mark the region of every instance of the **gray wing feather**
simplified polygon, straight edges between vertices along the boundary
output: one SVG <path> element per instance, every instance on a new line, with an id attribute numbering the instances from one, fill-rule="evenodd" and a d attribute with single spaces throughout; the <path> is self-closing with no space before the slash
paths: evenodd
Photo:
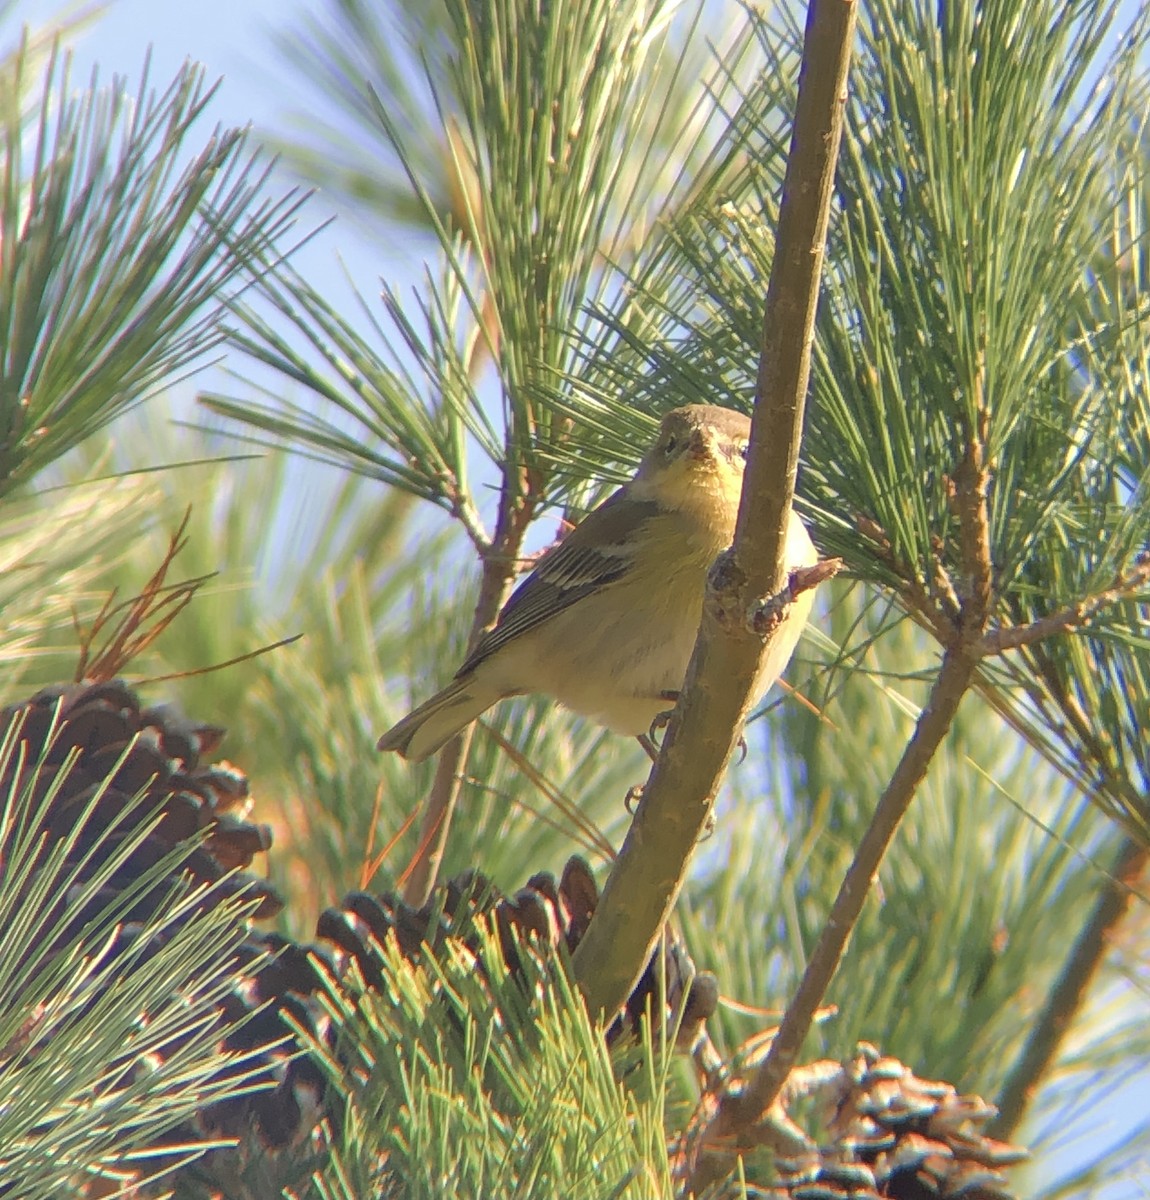
<path id="1" fill-rule="evenodd" d="M 629 547 L 638 528 L 659 510 L 653 502 L 630 502 L 622 514 L 619 506 L 626 496 L 625 489 L 620 489 L 594 511 L 561 542 L 542 557 L 534 570 L 515 590 L 500 613 L 496 625 L 484 636 L 457 673 L 457 678 L 468 673 L 513 639 L 536 627 L 579 600 L 625 575 L 632 563 Z"/>

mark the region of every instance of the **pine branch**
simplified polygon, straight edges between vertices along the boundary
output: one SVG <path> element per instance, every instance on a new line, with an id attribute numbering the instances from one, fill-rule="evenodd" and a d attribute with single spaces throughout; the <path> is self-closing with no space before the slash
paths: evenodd
<path id="1" fill-rule="evenodd" d="M 980 655 L 990 656 L 1027 646 L 1084 625 L 1103 609 L 1130 598 L 1150 583 L 1150 552 L 1142 552 L 1130 570 L 1122 573 L 1109 588 L 1045 615 L 1025 625 L 995 629 L 984 636 L 979 647 Z"/>
<path id="2" fill-rule="evenodd" d="M 821 935 L 764 1062 L 741 1093 L 728 1093 L 703 1141 L 702 1159 L 690 1186 L 700 1192 L 715 1172 L 725 1173 L 726 1167 L 706 1153 L 721 1140 L 741 1139 L 775 1103 L 793 1067 L 844 952 L 886 852 L 929 766 L 949 732 L 973 677 L 975 660 L 964 646 L 948 651 L 912 737 L 880 801 L 840 888 Z"/>
<path id="3" fill-rule="evenodd" d="M 721 1139 L 747 1145 L 751 1128 L 773 1107 L 796 1063 L 806 1037 L 840 963 L 882 861 L 930 765 L 950 731 L 962 701 L 974 681 L 978 659 L 977 648 L 992 610 L 993 590 L 986 458 L 987 414 L 977 387 L 962 460 L 954 473 L 955 507 L 959 518 L 963 585 L 954 633 L 914 733 L 884 791 L 836 897 L 821 934 L 764 1062 L 743 1090 L 727 1094 L 702 1142 L 702 1155 L 691 1187 L 700 1192 L 713 1175 L 724 1171 L 721 1158 L 710 1152 Z"/>
<path id="4" fill-rule="evenodd" d="M 613 1013 L 630 991 L 673 905 L 694 847 L 703 830 L 744 719 L 754 673 L 766 648 L 747 620 L 766 596 L 775 596 L 788 586 L 783 552 L 794 487 L 820 275 L 840 136 L 847 74 L 856 9 L 853 0 L 816 0 L 810 7 L 792 144 L 780 213 L 777 254 L 768 289 L 751 444 L 734 547 L 711 571 L 700 634 L 676 712 L 630 831 L 609 878 L 599 910 L 572 963 L 591 1013 Z"/>
<path id="5" fill-rule="evenodd" d="M 272 201 L 266 197 L 267 170 L 246 154 L 243 130 L 217 130 L 193 156 L 186 145 L 214 90 L 204 86 L 202 68 L 186 66 L 160 95 L 151 91 L 146 73 L 134 98 L 117 79 L 109 89 L 70 91 L 67 55 L 53 50 L 31 121 L 23 104 L 26 75 L 37 57 L 25 44 L 0 79 L 0 134 L 7 151 L 0 160 L 0 362 L 0 495 L 14 490 L 218 345 L 224 335 L 219 323 L 226 292 L 250 259 L 286 233 L 302 201 L 294 194 Z"/>
<path id="6" fill-rule="evenodd" d="M 522 479 L 513 477 L 519 474 L 513 464 L 505 467 L 499 517 L 492 544 L 483 557 L 483 572 L 468 645 L 469 652 L 493 624 L 510 590 L 526 533 L 538 501 L 530 476 L 525 471 Z M 424 806 L 417 851 L 406 873 L 405 900 L 417 907 L 426 903 L 434 887 L 447 845 L 454 812 L 462 782 L 461 770 L 472 740 L 473 727 L 469 727 L 441 750 L 432 787 Z"/>
<path id="7" fill-rule="evenodd" d="M 1002 1088 L 997 1101 L 999 1112 L 987 1130 L 992 1137 L 1009 1139 L 1019 1127 L 1039 1085 L 1048 1073 L 1075 1017 L 1080 1013 L 1112 943 L 1114 933 L 1126 916 L 1135 897 L 1134 887 L 1150 861 L 1150 849 L 1130 838 L 1123 842 L 1088 921 L 1083 925 L 1041 1013 L 1033 1026 L 1026 1044 Z"/>

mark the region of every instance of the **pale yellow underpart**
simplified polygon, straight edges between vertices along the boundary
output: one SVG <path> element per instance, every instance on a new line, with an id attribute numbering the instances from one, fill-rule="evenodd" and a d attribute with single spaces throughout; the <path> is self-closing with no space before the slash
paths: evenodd
<path id="1" fill-rule="evenodd" d="M 663 694 L 680 690 L 697 635 L 707 572 L 716 556 L 729 544 L 729 532 L 717 539 L 706 531 L 714 525 L 706 520 L 709 497 L 697 496 L 698 504 L 654 517 L 646 526 L 640 555 L 632 572 L 570 606 L 508 644 L 466 676 L 456 680 L 389 731 L 381 745 L 415 761 L 424 760 L 503 697 L 539 692 L 619 733 L 634 736 L 647 733 L 657 717 L 674 706 Z M 813 591 L 807 591 L 793 605 L 760 665 L 752 698 L 759 701 L 785 669 L 805 627 L 813 601 Z M 786 547 L 788 569 L 815 564 L 818 555 L 801 521 L 792 512 Z"/>

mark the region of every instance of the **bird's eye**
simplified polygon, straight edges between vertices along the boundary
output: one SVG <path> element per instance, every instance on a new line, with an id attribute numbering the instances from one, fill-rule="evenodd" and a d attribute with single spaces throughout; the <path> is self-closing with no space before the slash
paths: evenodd
<path id="1" fill-rule="evenodd" d="M 678 441 L 675 435 L 670 435 L 664 444 L 663 451 L 666 457 L 671 458 L 678 448 Z"/>
<path id="2" fill-rule="evenodd" d="M 749 442 L 743 441 L 738 444 L 738 451 L 744 462 L 747 460 L 749 448 Z"/>

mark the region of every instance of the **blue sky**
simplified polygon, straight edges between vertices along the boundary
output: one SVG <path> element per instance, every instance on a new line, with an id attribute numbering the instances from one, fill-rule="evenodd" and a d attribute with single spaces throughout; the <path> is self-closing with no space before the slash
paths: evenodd
<path id="1" fill-rule="evenodd" d="M 204 62 L 212 73 L 226 76 L 222 103 L 234 117 L 242 113 L 257 121 L 268 120 L 279 106 L 282 93 L 273 93 L 258 74 L 274 67 L 266 33 L 296 9 L 296 5 L 257 0 L 199 0 L 195 3 L 179 3 L 174 0 L 111 0 L 100 17 L 75 42 L 77 62 L 84 74 L 89 66 L 99 62 L 102 72 L 136 73 L 150 45 L 158 77 L 171 77 L 187 57 Z M 18 21 L 39 29 L 73 8 L 50 0 L 18 0 L 10 14 Z"/>
<path id="2" fill-rule="evenodd" d="M 314 0 L 144 0 L 110 0 L 99 16 L 67 39 L 73 55 L 71 77 L 74 86 L 86 86 L 95 67 L 102 85 L 116 76 L 126 78 L 129 92 L 134 91 L 150 53 L 150 84 L 161 92 L 189 59 L 204 66 L 207 83 L 220 82 L 209 109 L 193 130 L 189 146 L 199 150 L 216 125 L 253 128 L 253 132 L 291 132 L 291 113 L 315 102 L 301 87 L 295 69 L 282 61 L 273 36 L 297 28 L 301 14 L 320 8 Z M 379 298 L 381 278 L 405 291 L 416 280 L 419 262 L 411 250 L 411 240 L 392 243 L 369 241 L 354 221 L 337 217 L 293 255 L 293 263 L 303 276 L 355 324 L 360 324 L 360 297 L 371 305 Z M 280 568 L 293 564 L 300 547 L 308 545 L 342 475 L 297 459 L 289 468 L 294 481 L 276 518 L 259 574 L 270 600 L 288 583 Z M 202 389 L 250 397 L 220 365 L 210 365 L 171 387 L 167 396 L 176 412 L 199 424 L 206 419 L 194 400 Z M 15 0 L 0 23 L 0 45 L 12 45 L 22 24 L 42 31 L 82 5 L 65 6 L 55 0 Z M 321 193 L 311 197 L 296 225 L 300 235 L 318 228 L 334 214 Z M 282 392 L 284 380 L 231 356 L 230 368 Z M 296 183 L 286 172 L 269 186 L 269 195 L 278 195 Z"/>
<path id="3" fill-rule="evenodd" d="M 168 84 L 188 58 L 204 65 L 208 82 L 221 81 L 208 116 L 199 124 L 204 140 L 217 122 L 226 126 L 253 126 L 255 131 L 286 130 L 290 112 L 310 100 L 302 94 L 292 68 L 282 63 L 272 34 L 292 29 L 297 16 L 315 3 L 274 0 L 111 0 L 97 19 L 68 41 L 73 50 L 73 81 L 86 82 L 97 65 L 103 83 L 115 75 L 126 76 L 134 88 L 150 50 L 152 82 L 158 89 Z M 395 283 L 414 276 L 412 259 L 390 256 L 386 246 L 367 243 L 352 221 L 342 220 L 322 231 L 294 260 L 303 274 L 331 298 L 352 300 L 347 273 L 364 296 L 376 297 L 382 275 Z M 40 30 L 80 5 L 65 6 L 55 0 L 16 0 L 1 27 L 5 44 L 14 41 L 21 24 Z M 317 225 L 331 214 L 320 195 L 309 206 L 303 227 Z M 189 395 L 197 385 L 188 384 Z"/>

